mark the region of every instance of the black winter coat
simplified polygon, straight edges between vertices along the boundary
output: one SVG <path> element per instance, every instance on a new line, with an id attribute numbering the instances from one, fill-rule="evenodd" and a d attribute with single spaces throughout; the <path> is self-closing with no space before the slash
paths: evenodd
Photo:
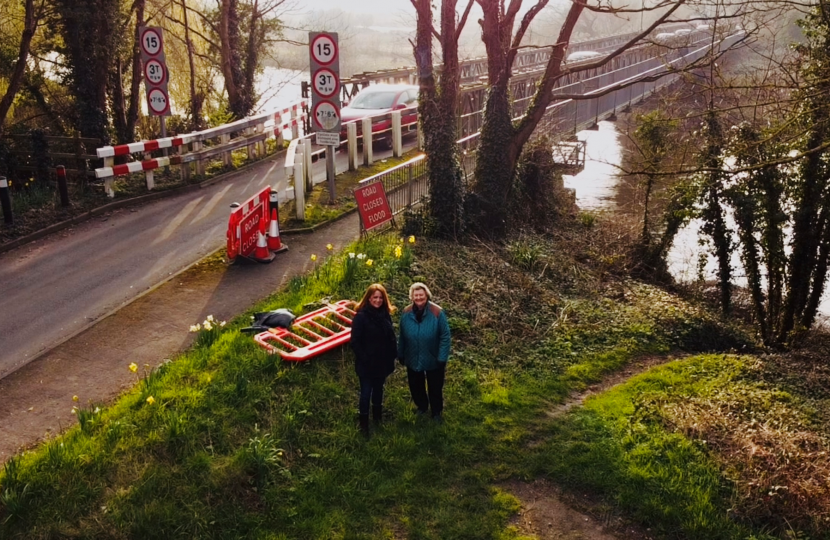
<path id="1" fill-rule="evenodd" d="M 356 358 L 355 368 L 359 377 L 386 377 L 394 371 L 397 352 L 397 344 L 391 317 L 385 308 L 377 309 L 371 306 L 366 306 L 355 315 L 352 323 L 351 338 L 350 342 Z"/>

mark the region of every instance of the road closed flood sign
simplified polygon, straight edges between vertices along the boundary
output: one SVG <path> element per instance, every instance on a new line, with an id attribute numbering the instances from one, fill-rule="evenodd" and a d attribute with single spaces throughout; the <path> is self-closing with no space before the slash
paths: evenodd
<path id="1" fill-rule="evenodd" d="M 393 217 L 382 182 L 377 181 L 366 185 L 361 185 L 354 190 L 354 194 L 359 211 L 363 230 L 368 231 L 387 223 L 393 219 Z"/>

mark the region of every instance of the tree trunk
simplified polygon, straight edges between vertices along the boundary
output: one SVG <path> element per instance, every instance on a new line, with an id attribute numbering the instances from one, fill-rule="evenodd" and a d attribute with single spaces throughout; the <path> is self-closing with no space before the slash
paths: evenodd
<path id="1" fill-rule="evenodd" d="M 195 68 L 193 46 L 190 34 L 190 29 L 188 19 L 188 9 L 186 0 L 181 0 L 186 47 L 187 47 L 189 72 L 190 78 L 190 102 L 191 124 L 191 130 L 196 131 L 201 130 L 202 121 L 201 114 L 202 104 L 202 100 L 201 96 L 197 96 L 196 89 L 196 83 Z"/>
<path id="2" fill-rule="evenodd" d="M 220 12 L 219 32 L 221 43 L 220 53 L 221 57 L 221 68 L 230 109 L 233 114 L 238 117 L 243 117 L 244 113 L 240 116 L 236 113 L 240 108 L 239 89 L 237 85 L 238 78 L 235 74 L 239 71 L 238 44 L 238 27 L 237 4 L 236 0 L 222 0 Z"/>
<path id="3" fill-rule="evenodd" d="M 459 82 L 459 72 L 455 0 L 444 0 L 441 5 L 441 40 L 443 65 L 440 86 L 436 82 L 432 52 L 433 30 L 433 17 L 430 0 L 413 0 L 417 15 L 417 29 L 414 54 L 418 70 L 420 90 L 419 103 L 420 128 L 423 133 L 429 180 L 429 212 L 435 227 L 434 234 L 445 237 L 457 237 L 463 230 L 464 184 L 459 163 L 457 145 L 457 105 Z"/>
<path id="4" fill-rule="evenodd" d="M 20 87 L 25 73 L 31 42 L 36 31 L 38 23 L 38 18 L 35 14 L 34 0 L 25 0 L 24 30 L 21 36 L 17 62 L 11 76 L 7 90 L 0 101 L 0 130 L 1 132 L 8 112 Z"/>
<path id="5" fill-rule="evenodd" d="M 145 0 L 135 0 L 136 19 L 133 48 L 132 63 L 132 71 L 129 104 L 129 108 L 126 117 L 126 133 L 131 141 L 135 139 L 135 130 L 139 115 L 139 105 L 143 97 L 140 90 L 140 84 L 143 78 L 143 74 L 141 65 L 140 42 L 140 27 L 144 25 L 144 18 Z"/>

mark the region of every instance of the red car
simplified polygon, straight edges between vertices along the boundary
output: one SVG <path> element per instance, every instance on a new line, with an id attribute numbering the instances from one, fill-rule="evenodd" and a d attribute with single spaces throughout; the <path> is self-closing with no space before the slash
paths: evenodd
<path id="1" fill-rule="evenodd" d="M 418 118 L 417 114 L 418 86 L 405 84 L 375 84 L 362 89 L 349 104 L 341 109 L 341 119 L 343 126 L 341 132 L 341 140 L 346 140 L 347 134 L 345 123 L 356 122 L 358 135 L 362 134 L 362 124 L 359 120 L 368 116 L 382 115 L 397 110 L 402 110 L 401 124 L 403 133 L 416 130 Z M 392 136 L 391 129 L 391 117 L 373 120 L 372 131 L 374 140 L 383 142 L 386 146 L 391 147 Z"/>

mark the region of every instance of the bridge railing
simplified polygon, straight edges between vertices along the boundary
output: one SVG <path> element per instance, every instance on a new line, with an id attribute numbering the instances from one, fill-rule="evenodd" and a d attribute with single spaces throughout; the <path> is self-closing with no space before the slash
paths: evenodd
<path id="1" fill-rule="evenodd" d="M 286 131 L 290 130 L 292 139 L 298 138 L 302 125 L 302 118 L 306 116 L 307 105 L 304 100 L 286 108 L 260 114 L 213 128 L 181 135 L 114 146 L 107 146 L 96 149 L 97 157 L 104 160 L 104 166 L 95 170 L 96 179 L 104 179 L 105 191 L 109 197 L 114 197 L 113 177 L 144 172 L 147 189 L 154 189 L 154 170 L 172 165 L 179 165 L 182 182 L 190 182 L 192 166 L 197 174 L 204 176 L 208 163 L 218 158 L 224 166 L 232 165 L 232 151 L 246 147 L 248 159 L 262 158 L 266 153 L 265 142 L 271 138 L 276 139 L 278 148 L 282 146 Z M 119 156 L 124 156 L 126 162 L 119 164 L 114 163 Z"/>

